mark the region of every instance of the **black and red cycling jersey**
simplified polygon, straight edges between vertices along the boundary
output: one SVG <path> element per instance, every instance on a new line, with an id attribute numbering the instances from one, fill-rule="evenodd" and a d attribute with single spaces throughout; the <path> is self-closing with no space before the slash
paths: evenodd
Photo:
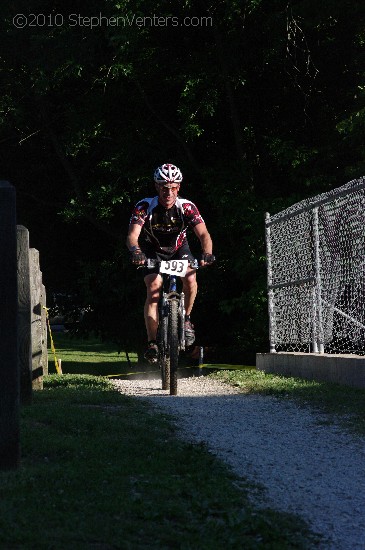
<path id="1" fill-rule="evenodd" d="M 172 255 L 187 242 L 186 233 L 188 227 L 194 227 L 204 221 L 195 204 L 188 200 L 178 197 L 173 207 L 167 209 L 159 203 L 158 196 L 151 198 L 145 198 L 137 203 L 134 209 L 130 220 L 130 224 L 137 224 L 143 227 L 142 235 L 148 247 L 152 247 L 156 252 L 160 252 L 166 255 Z"/>

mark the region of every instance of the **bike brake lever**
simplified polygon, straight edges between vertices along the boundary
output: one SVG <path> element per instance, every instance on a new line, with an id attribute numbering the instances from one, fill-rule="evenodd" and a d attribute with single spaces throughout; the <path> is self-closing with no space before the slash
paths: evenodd
<path id="1" fill-rule="evenodd" d="M 148 258 L 147 257 L 146 266 L 149 269 L 153 269 L 156 265 L 158 261 L 159 260 Z"/>

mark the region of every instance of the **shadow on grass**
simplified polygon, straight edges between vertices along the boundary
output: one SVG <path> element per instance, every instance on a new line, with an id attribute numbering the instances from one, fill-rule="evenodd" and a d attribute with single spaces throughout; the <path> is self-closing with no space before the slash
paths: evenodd
<path id="1" fill-rule="evenodd" d="M 0 504 L 0 547 L 5 548 L 75 548 L 79 549 L 100 548 L 137 548 L 141 549 L 180 548 L 306 548 L 309 535 L 303 523 L 295 517 L 266 510 L 255 510 L 249 504 L 247 497 L 247 483 L 233 475 L 227 467 L 208 452 L 204 445 L 185 443 L 175 437 L 175 427 L 164 415 L 151 411 L 147 405 L 113 391 L 106 378 L 64 375 L 45 378 L 45 390 L 35 392 L 33 405 L 23 408 L 21 418 L 22 448 L 22 466 L 17 472 L 0 472 L 2 492 Z M 35 521 L 41 509 L 42 521 Z"/>

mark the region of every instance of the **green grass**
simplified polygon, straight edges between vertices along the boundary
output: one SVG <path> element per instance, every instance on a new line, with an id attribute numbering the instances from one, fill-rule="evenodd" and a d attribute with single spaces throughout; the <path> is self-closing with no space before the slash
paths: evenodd
<path id="1" fill-rule="evenodd" d="M 310 406 L 328 415 L 327 421 L 337 420 L 346 428 L 365 435 L 365 390 L 331 383 L 311 381 L 296 378 L 279 376 L 252 369 L 243 370 L 232 370 L 220 371 L 209 375 L 236 386 L 243 392 L 249 394 L 255 394 L 270 395 L 287 399 L 293 399 L 302 406 Z"/>
<path id="2" fill-rule="evenodd" d="M 66 335 L 56 334 L 54 338 L 58 357 L 62 358 L 63 371 L 72 372 L 61 376 L 53 374 L 45 378 L 45 390 L 35 392 L 33 404 L 21 410 L 21 436 L 22 456 L 20 468 L 16 471 L 0 472 L 0 547 L 8 549 L 148 549 L 218 549 L 222 548 L 269 549 L 273 550 L 311 548 L 319 544 L 300 518 L 263 509 L 257 510 L 248 503 L 249 486 L 245 480 L 238 478 L 203 445 L 182 443 L 176 436 L 174 425 L 168 416 L 151 410 L 147 404 L 117 393 L 106 376 L 129 370 L 128 362 L 113 346 L 94 340 L 75 340 Z M 251 368 L 230 371 L 230 365 L 219 365 L 220 371 L 210 375 L 238 386 L 246 393 L 258 393 L 297 400 L 301 405 L 310 405 L 337 415 L 363 429 L 364 391 L 340 386 L 269 375 Z M 55 368 L 51 352 L 49 356 L 50 367 Z"/>
<path id="3" fill-rule="evenodd" d="M 102 342 L 95 338 L 84 339 L 71 337 L 68 333 L 54 332 L 53 338 L 57 359 L 61 359 L 62 371 L 67 374 L 90 374 L 103 376 L 115 374 L 126 374 L 130 372 L 130 367 L 124 352 L 119 353 L 116 345 L 106 342 Z M 48 362 L 50 375 L 56 373 L 56 371 L 53 353 L 49 349 L 49 358 Z M 129 354 L 133 366 L 136 366 L 137 360 L 137 353 Z"/>
<path id="4" fill-rule="evenodd" d="M 176 438 L 174 426 L 168 417 L 152 411 L 146 404 L 115 392 L 106 378 L 86 375 L 51 375 L 45 378 L 45 390 L 35 392 L 33 404 L 21 410 L 22 461 L 17 471 L 0 472 L 0 547 L 8 549 L 171 549 L 217 549 L 221 548 L 270 549 L 308 548 L 312 539 L 302 522 L 295 517 L 266 510 L 255 510 L 248 504 L 246 483 L 235 476 L 203 446 L 184 443 Z"/>
<path id="5" fill-rule="evenodd" d="M 202 370 L 204 374 L 214 369 L 218 371 L 210 375 L 237 386 L 245 393 L 258 393 L 280 397 L 295 399 L 299 404 L 315 407 L 329 415 L 334 415 L 347 428 L 365 434 L 365 390 L 352 388 L 340 385 L 272 375 L 263 373 L 250 366 L 222 364 L 205 364 Z M 64 373 L 91 374 L 107 376 L 120 375 L 127 377 L 151 371 L 147 365 L 138 365 L 136 354 L 131 354 L 132 369 L 129 365 L 124 354 L 118 354 L 116 346 L 93 339 L 87 340 L 79 340 L 71 338 L 68 334 L 56 333 L 54 338 L 57 354 L 62 360 L 62 368 Z M 53 355 L 49 352 L 49 372 L 54 374 L 55 370 Z"/>
<path id="6" fill-rule="evenodd" d="M 256 510 L 247 503 L 248 486 L 245 480 L 237 478 L 225 465 L 209 453 L 205 446 L 183 443 L 176 437 L 174 425 L 169 417 L 151 410 L 147 404 L 115 392 L 106 376 L 130 368 L 113 346 L 93 340 L 76 340 L 60 334 L 54 334 L 57 356 L 62 359 L 63 372 L 70 370 L 71 374 L 52 374 L 44 378 L 44 390 L 34 392 L 33 404 L 21 409 L 21 439 L 22 455 L 20 468 L 16 471 L 0 472 L 0 548 L 15 549 L 166 549 L 266 548 L 273 549 L 309 548 L 314 539 L 301 520 L 293 516 L 266 510 Z M 51 352 L 49 356 L 50 370 L 55 368 Z"/>

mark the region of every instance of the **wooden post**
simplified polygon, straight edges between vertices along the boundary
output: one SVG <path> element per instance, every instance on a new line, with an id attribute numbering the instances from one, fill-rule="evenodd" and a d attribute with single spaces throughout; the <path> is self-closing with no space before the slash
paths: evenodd
<path id="1" fill-rule="evenodd" d="M 44 309 L 46 306 L 46 290 L 44 285 L 42 283 L 41 290 L 41 301 L 42 309 L 41 314 L 42 336 L 42 358 L 43 374 L 48 376 L 48 361 L 47 338 L 47 325 L 46 310 Z"/>
<path id="2" fill-rule="evenodd" d="M 18 359 L 20 379 L 20 400 L 21 404 L 30 404 L 32 401 L 32 361 L 31 338 L 31 305 L 30 282 L 29 259 L 29 231 L 23 226 L 17 225 L 17 267 L 18 289 Z"/>
<path id="3" fill-rule="evenodd" d="M 41 276 L 39 266 L 39 254 L 38 250 L 31 248 L 29 252 L 30 264 L 30 277 L 31 299 L 31 327 L 32 349 L 32 385 L 33 389 L 43 389 L 43 376 L 42 353 L 42 322 L 41 317 L 42 313 L 41 296 Z"/>
<path id="4" fill-rule="evenodd" d="M 19 385 L 17 327 L 17 311 L 18 307 L 17 290 L 17 253 L 16 230 L 16 202 L 15 189 L 7 182 L 1 180 L 0 185 L 0 371 L 1 375 L 0 392 L 0 469 L 18 468 L 20 457 L 19 432 Z"/>

